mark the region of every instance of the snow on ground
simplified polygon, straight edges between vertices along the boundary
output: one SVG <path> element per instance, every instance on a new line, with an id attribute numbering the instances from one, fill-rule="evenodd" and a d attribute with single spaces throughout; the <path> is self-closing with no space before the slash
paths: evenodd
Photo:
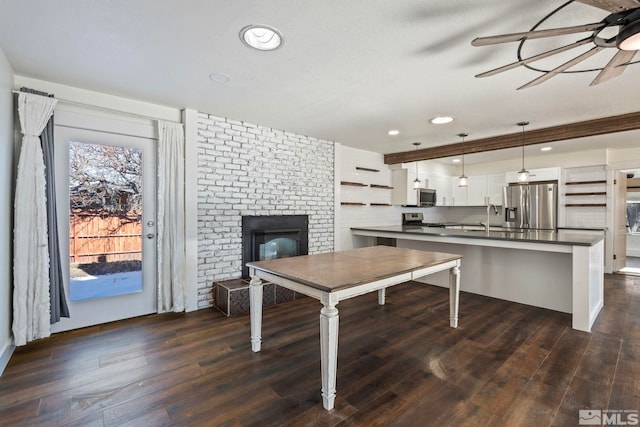
<path id="1" fill-rule="evenodd" d="M 72 278 L 70 282 L 70 300 L 77 301 L 137 292 L 142 292 L 142 271 L 131 271 L 133 272 L 116 273 L 97 276 L 87 276 L 76 278 Z"/>

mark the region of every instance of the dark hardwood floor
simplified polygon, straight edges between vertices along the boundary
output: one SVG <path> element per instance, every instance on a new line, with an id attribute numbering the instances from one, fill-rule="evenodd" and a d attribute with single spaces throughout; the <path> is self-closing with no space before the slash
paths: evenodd
<path id="1" fill-rule="evenodd" d="M 578 409 L 605 409 L 640 410 L 640 277 L 608 275 L 605 284 L 605 305 L 591 334 L 572 330 L 569 315 L 469 294 L 461 293 L 459 329 L 448 328 L 448 294 L 446 289 L 409 283 L 389 289 L 386 306 L 379 307 L 374 293 L 340 303 L 340 333 L 336 409 L 330 412 L 323 410 L 320 395 L 319 330 L 319 301 L 308 298 L 267 308 L 264 312 L 262 353 L 254 354 L 249 345 L 249 316 L 226 318 L 213 309 L 184 314 L 163 314 L 128 320 L 58 335 L 17 349 L 0 381 L 0 425 L 85 426 L 397 426 L 578 426 Z"/>

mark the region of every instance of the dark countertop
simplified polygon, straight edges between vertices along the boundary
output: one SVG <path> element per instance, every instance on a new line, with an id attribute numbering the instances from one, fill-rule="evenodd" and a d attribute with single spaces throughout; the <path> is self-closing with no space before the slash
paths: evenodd
<path id="1" fill-rule="evenodd" d="M 351 230 L 355 230 L 415 235 L 421 235 L 447 237 L 481 239 L 499 240 L 521 242 L 544 243 L 567 245 L 592 246 L 604 239 L 603 233 L 594 231 L 593 233 L 577 232 L 562 229 L 558 231 L 535 230 L 531 231 L 483 231 L 452 229 L 416 226 L 410 226 L 395 225 L 391 226 L 351 227 Z"/>

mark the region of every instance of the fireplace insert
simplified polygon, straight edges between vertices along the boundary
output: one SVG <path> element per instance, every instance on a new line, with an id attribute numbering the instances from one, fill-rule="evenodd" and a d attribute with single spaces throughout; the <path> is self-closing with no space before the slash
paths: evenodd
<path id="1" fill-rule="evenodd" d="M 308 215 L 277 215 L 273 216 L 242 216 L 242 277 L 248 279 L 250 274 L 246 266 L 247 262 L 281 258 L 308 254 Z"/>

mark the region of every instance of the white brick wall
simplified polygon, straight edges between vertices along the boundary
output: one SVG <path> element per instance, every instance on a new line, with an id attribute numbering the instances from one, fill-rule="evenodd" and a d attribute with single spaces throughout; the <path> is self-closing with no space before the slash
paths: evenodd
<path id="1" fill-rule="evenodd" d="M 211 288 L 213 280 L 223 280 L 240 277 L 242 268 L 241 215 L 309 215 L 309 254 L 327 252 L 333 250 L 334 232 L 334 143 L 239 121 L 199 113 L 198 126 L 198 266 L 199 308 L 210 306 L 212 302 Z"/>

